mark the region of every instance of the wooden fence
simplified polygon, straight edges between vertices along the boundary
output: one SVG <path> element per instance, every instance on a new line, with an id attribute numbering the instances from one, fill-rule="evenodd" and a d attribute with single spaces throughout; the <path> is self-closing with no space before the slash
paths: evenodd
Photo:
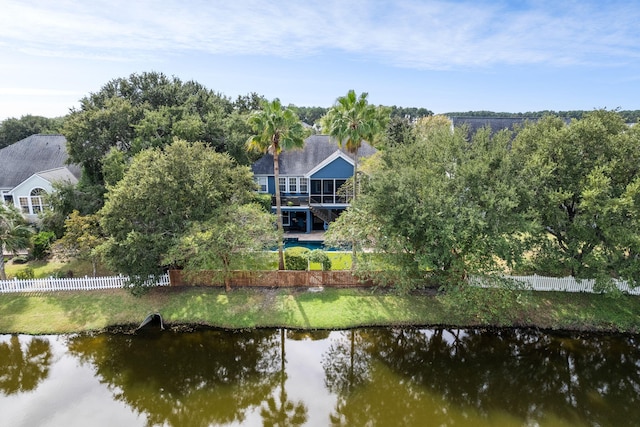
<path id="1" fill-rule="evenodd" d="M 26 279 L 20 280 L 16 279 L 3 281 L 0 281 L 0 293 L 21 292 L 37 292 L 56 291 L 113 289 L 126 287 L 130 282 L 128 277 L 124 276 L 96 277 L 90 277 L 86 276 L 81 278 L 54 278 Z M 169 274 L 157 277 L 157 280 L 151 280 L 144 284 L 147 286 L 169 286 Z"/>
<path id="2" fill-rule="evenodd" d="M 233 287 L 317 287 L 321 286 L 330 287 L 373 286 L 373 281 L 364 281 L 354 276 L 351 271 L 304 271 L 281 270 L 277 271 L 233 271 L 228 279 L 229 285 Z M 171 270 L 169 273 L 171 286 L 190 286 L 194 285 L 207 286 L 224 286 L 224 277 L 221 272 L 209 271 L 203 271 L 196 274 L 187 274 L 180 270 Z"/>

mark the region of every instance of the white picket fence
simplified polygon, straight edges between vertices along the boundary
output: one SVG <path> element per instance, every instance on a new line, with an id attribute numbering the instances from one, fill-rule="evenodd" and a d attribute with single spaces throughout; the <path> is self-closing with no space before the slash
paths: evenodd
<path id="1" fill-rule="evenodd" d="M 505 278 L 517 281 L 523 283 L 526 289 L 538 291 L 584 292 L 585 293 L 597 293 L 594 289 L 595 279 L 585 279 L 579 280 L 571 276 L 565 277 L 550 277 L 535 275 L 530 276 L 505 276 Z M 625 281 L 614 279 L 613 283 L 624 293 L 632 295 L 640 295 L 640 287 L 633 288 Z M 481 285 L 481 279 L 475 278 L 470 281 L 475 284 Z"/>
<path id="2" fill-rule="evenodd" d="M 0 293 L 23 292 L 40 292 L 74 290 L 91 290 L 125 288 L 129 283 L 129 278 L 124 276 L 90 277 L 86 276 L 81 278 L 48 278 L 20 280 L 16 279 L 4 281 L 0 281 Z M 527 289 L 539 291 L 552 291 L 593 293 L 595 280 L 589 279 L 578 280 L 571 276 L 559 278 L 533 275 L 531 276 L 504 276 L 507 278 L 523 283 Z M 632 289 L 626 281 L 614 280 L 614 282 L 622 292 L 632 295 L 640 295 L 640 286 Z M 169 274 L 165 274 L 152 281 L 144 284 L 147 286 L 170 286 Z M 482 286 L 481 279 L 475 278 L 470 282 Z"/>
<path id="3" fill-rule="evenodd" d="M 54 277 L 34 279 L 12 280 L 0 281 L 0 293 L 23 292 L 37 292 L 58 291 L 81 290 L 93 290 L 123 288 L 129 285 L 130 281 L 128 277 L 120 275 L 121 276 L 93 277 L 88 276 L 77 278 L 54 278 Z M 169 274 L 160 276 L 155 280 L 150 280 L 143 285 L 147 286 L 169 286 Z"/>

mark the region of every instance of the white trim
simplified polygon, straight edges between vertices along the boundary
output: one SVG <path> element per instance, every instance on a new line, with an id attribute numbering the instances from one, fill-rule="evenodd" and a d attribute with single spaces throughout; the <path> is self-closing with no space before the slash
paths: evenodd
<path id="1" fill-rule="evenodd" d="M 290 218 L 291 220 L 290 213 L 292 211 L 287 210 L 281 210 L 281 215 L 283 226 L 290 226 Z M 286 223 L 285 220 L 285 215 L 286 217 Z"/>
<path id="2" fill-rule="evenodd" d="M 257 184 L 259 188 L 258 189 L 258 193 L 268 193 L 269 191 L 269 177 L 266 175 L 254 175 L 254 180 Z M 262 183 L 259 181 L 262 180 L 264 179 L 264 184 L 265 190 L 262 190 Z"/>
<path id="3" fill-rule="evenodd" d="M 281 193 L 298 194 L 308 194 L 309 184 L 309 179 L 304 176 L 294 175 L 288 176 L 290 175 L 282 175 L 284 176 L 279 176 L 279 180 L 284 180 L 284 189 L 279 190 Z M 295 180 L 295 184 L 296 190 L 291 192 L 290 182 L 291 178 Z M 301 191 L 302 184 L 306 179 L 306 183 L 307 191 Z M 280 184 L 278 182 L 278 188 L 280 188 Z"/>
<path id="4" fill-rule="evenodd" d="M 333 162 L 334 161 L 339 158 L 342 158 L 354 167 L 355 163 L 348 155 L 344 153 L 340 150 L 338 150 L 328 157 L 311 170 L 304 175 L 304 177 L 309 178 L 314 174 Z"/>

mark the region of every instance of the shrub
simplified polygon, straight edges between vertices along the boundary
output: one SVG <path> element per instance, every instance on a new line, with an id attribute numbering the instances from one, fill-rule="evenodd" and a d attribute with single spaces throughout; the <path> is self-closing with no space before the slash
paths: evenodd
<path id="1" fill-rule="evenodd" d="M 308 261 L 315 263 L 321 263 L 323 271 L 327 271 L 331 270 L 332 264 L 330 259 L 326 252 L 320 249 L 312 250 L 308 255 Z"/>
<path id="2" fill-rule="evenodd" d="M 26 267 L 26 268 L 16 272 L 16 278 L 20 280 L 24 280 L 33 279 L 35 278 L 35 274 L 34 269 L 30 267 Z"/>
<path id="3" fill-rule="evenodd" d="M 301 247 L 293 247 L 285 249 L 285 268 L 288 270 L 307 270 L 308 264 L 308 253 L 311 251 L 307 248 Z"/>
<path id="4" fill-rule="evenodd" d="M 29 260 L 28 256 L 22 255 L 18 256 L 16 256 L 11 259 L 12 263 L 15 264 L 24 264 L 28 262 Z"/>
<path id="5" fill-rule="evenodd" d="M 38 260 L 46 258 L 50 254 L 51 244 L 55 239 L 55 233 L 52 231 L 43 231 L 38 233 L 34 236 L 32 238 L 33 247 L 32 252 L 32 257 Z"/>

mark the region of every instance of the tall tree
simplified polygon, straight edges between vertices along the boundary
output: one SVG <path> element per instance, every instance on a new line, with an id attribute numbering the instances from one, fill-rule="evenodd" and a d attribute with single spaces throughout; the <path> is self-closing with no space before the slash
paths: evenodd
<path id="1" fill-rule="evenodd" d="M 354 169 L 352 188 L 352 202 L 355 202 L 359 189 L 358 166 L 358 151 L 364 141 L 372 144 L 377 135 L 384 131 L 388 117 L 384 113 L 383 109 L 378 110 L 374 106 L 369 104 L 367 99 L 368 93 L 364 92 L 357 96 L 354 90 L 349 90 L 346 96 L 339 97 L 333 106 L 321 120 L 322 131 L 327 134 L 337 139 L 338 143 L 353 155 Z M 352 243 L 352 268 L 355 269 L 357 264 L 357 243 L 354 239 Z"/>
<path id="2" fill-rule="evenodd" d="M 157 148 L 144 150 L 136 156 L 120 181 L 108 190 L 106 203 L 99 213 L 102 227 L 107 236 L 107 241 L 101 247 L 107 265 L 114 270 L 136 278 L 144 279 L 150 275 L 159 275 L 165 266 L 163 262 L 171 248 L 184 237 L 193 223 L 215 220 L 222 206 L 241 205 L 250 202 L 254 196 L 255 183 L 248 167 L 239 166 L 226 154 L 217 152 L 201 143 L 189 143 L 179 140 L 161 150 Z"/>
<path id="3" fill-rule="evenodd" d="M 256 134 L 247 139 L 247 146 L 249 150 L 272 154 L 273 159 L 275 182 L 276 212 L 279 237 L 278 249 L 279 261 L 279 269 L 284 271 L 283 236 L 284 232 L 281 209 L 281 197 L 279 187 L 279 155 L 282 150 L 286 150 L 303 147 L 306 132 L 297 115 L 289 108 L 283 108 L 279 99 L 275 98 L 272 102 L 262 102 L 262 110 L 255 112 L 249 117 L 248 122 Z"/>
<path id="4" fill-rule="evenodd" d="M 92 183 L 103 184 L 102 158 L 114 147 L 124 152 L 128 158 L 147 148 L 167 146 L 176 138 L 192 142 L 201 141 L 219 151 L 225 151 L 225 131 L 224 120 L 233 110 L 233 105 L 227 98 L 208 89 L 194 81 L 183 82 L 175 77 L 170 78 L 161 73 L 149 72 L 111 80 L 98 91 L 81 99 L 79 109 L 72 110 L 65 123 L 63 134 L 67 137 L 71 161 L 84 165 L 84 172 Z"/>
<path id="5" fill-rule="evenodd" d="M 640 127 L 627 125 L 615 111 L 597 110 L 586 114 L 581 120 L 573 120 L 569 123 L 556 117 L 549 116 L 535 123 L 530 123 L 521 130 L 513 142 L 513 169 L 517 181 L 526 184 L 519 186 L 523 209 L 530 213 L 536 232 L 529 235 L 536 249 L 533 253 L 537 268 L 556 274 L 570 274 L 580 277 L 611 277 L 612 272 L 636 283 L 640 267 L 640 173 Z"/>
<path id="6" fill-rule="evenodd" d="M 29 248 L 32 231 L 26 223 L 18 210 L 14 207 L 0 203 L 0 280 L 6 280 L 7 278 L 5 270 L 4 255 L 5 252 L 17 253 L 19 250 Z"/>
<path id="7" fill-rule="evenodd" d="M 374 138 L 384 130 L 388 119 L 383 110 L 376 109 L 376 107 L 368 103 L 368 94 L 364 92 L 357 96 L 354 90 L 350 90 L 346 95 L 337 99 L 334 105 L 321 120 L 323 133 L 327 134 L 337 139 L 339 144 L 354 156 L 354 177 L 353 200 L 358 192 L 358 179 L 357 175 L 358 159 L 358 151 L 364 141 L 373 144 Z"/>
<path id="8" fill-rule="evenodd" d="M 383 274 L 376 274 L 374 279 L 380 281 L 391 280 L 403 290 L 424 285 L 431 276 L 437 276 L 438 282 L 460 284 L 469 273 L 483 272 L 497 267 L 496 258 L 511 261 L 518 252 L 512 248 L 514 230 L 519 230 L 519 216 L 513 214 L 518 202 L 511 188 L 512 182 L 505 174 L 504 160 L 511 137 L 505 131 L 492 136 L 487 129 L 476 135 L 472 141 L 466 140 L 466 133 L 459 128 L 452 132 L 448 126 L 435 126 L 418 135 L 415 143 L 391 147 L 382 154 L 382 162 L 365 183 L 362 194 L 353 204 L 330 228 L 326 237 L 329 244 L 347 243 L 352 239 L 385 256 L 381 258 L 390 264 Z M 358 265 L 360 270 L 380 269 L 380 265 L 369 265 L 364 258 Z"/>

